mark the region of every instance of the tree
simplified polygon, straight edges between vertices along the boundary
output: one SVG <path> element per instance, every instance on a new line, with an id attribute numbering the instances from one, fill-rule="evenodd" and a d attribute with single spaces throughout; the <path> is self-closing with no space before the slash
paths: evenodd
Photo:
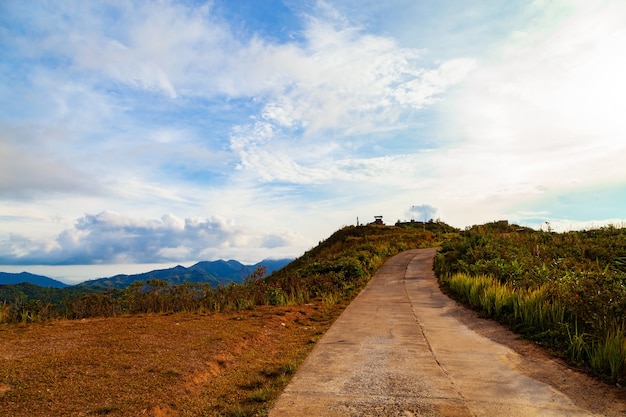
<path id="1" fill-rule="evenodd" d="M 255 282 L 265 277 L 267 270 L 266 266 L 262 265 L 258 265 L 255 269 L 249 276 L 245 278 L 244 283 L 249 284 Z"/>

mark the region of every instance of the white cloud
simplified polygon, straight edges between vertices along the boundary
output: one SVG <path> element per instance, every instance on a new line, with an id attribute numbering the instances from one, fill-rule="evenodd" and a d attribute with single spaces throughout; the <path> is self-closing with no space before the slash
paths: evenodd
<path id="1" fill-rule="evenodd" d="M 224 26 L 212 18 L 208 6 L 190 9 L 182 5 L 167 3 L 118 3 L 111 5 L 90 3 L 73 12 L 66 10 L 73 26 L 66 31 L 62 31 L 49 37 L 48 47 L 71 60 L 73 70 L 86 75 L 90 72 L 100 73 L 111 79 L 138 89 L 163 93 L 170 99 L 178 98 L 180 89 L 186 94 L 193 94 L 199 85 L 210 86 L 206 83 L 200 84 L 199 79 L 215 71 L 228 44 L 234 42 Z M 53 24 L 43 26 L 52 30 Z M 51 11 L 53 17 L 58 15 Z M 112 27 L 102 27 L 108 24 Z"/>
<path id="2" fill-rule="evenodd" d="M 389 131 L 402 131 L 410 124 L 409 117 L 413 112 L 438 101 L 447 89 L 463 80 L 476 64 L 472 59 L 458 59 L 445 61 L 435 68 L 424 68 L 420 64 L 418 51 L 399 47 L 391 38 L 368 34 L 357 28 L 311 18 L 304 35 L 305 45 L 295 53 L 293 44 L 283 48 L 265 48 L 261 67 L 268 63 L 279 75 L 274 81 L 274 86 L 264 99 L 265 103 L 260 113 L 250 124 L 236 127 L 231 136 L 231 149 L 241 157 L 240 168 L 250 171 L 263 181 L 289 181 L 299 183 L 319 183 L 348 178 L 352 173 L 342 171 L 343 160 L 351 145 L 349 138 Z M 315 153 L 324 147 L 327 152 Z M 348 167 L 352 172 L 357 165 Z"/>
<path id="3" fill-rule="evenodd" d="M 197 97 L 215 98 L 224 95 L 255 100 L 261 108 L 251 125 L 233 129 L 231 136 L 231 149 L 240 160 L 239 166 L 266 181 L 292 181 L 306 183 L 328 181 L 341 172 L 316 167 L 322 161 L 331 161 L 346 150 L 333 138 L 367 134 L 405 128 L 410 113 L 438 100 L 448 87 L 461 81 L 474 65 L 472 60 L 460 59 L 444 62 L 436 68 L 420 67 L 418 50 L 400 48 L 392 38 L 368 34 L 363 29 L 351 26 L 330 4 L 320 3 L 317 12 L 325 18 L 308 16 L 301 42 L 274 44 L 257 37 L 238 40 L 229 25 L 214 15 L 210 6 L 193 9 L 180 4 L 115 4 L 113 8 L 99 4 L 84 5 L 63 11 L 48 9 L 50 20 L 38 20 L 39 28 L 46 37 L 45 42 L 28 48 L 54 55 L 61 64 L 57 71 L 49 67 L 47 75 L 63 86 L 62 78 L 69 71 L 79 92 L 70 103 L 66 93 L 57 94 L 67 115 L 91 107 L 83 102 L 103 86 L 118 83 L 135 89 L 159 93 L 182 104 Z M 115 105 L 105 102 L 101 108 L 81 117 L 69 132 L 97 152 L 113 152 L 118 163 L 127 162 L 125 178 L 154 182 L 149 173 L 152 162 L 162 163 L 163 159 L 179 155 L 175 149 L 164 147 L 172 143 L 176 129 L 152 127 L 153 133 L 138 126 L 125 106 L 142 104 L 122 101 Z M 102 138 L 83 134 L 81 126 L 102 126 Z M 190 156 L 202 151 L 203 145 L 195 141 L 196 149 L 181 155 L 182 163 L 188 165 Z M 106 171 L 107 163 L 89 169 L 99 168 L 99 174 L 111 184 L 117 181 Z M 160 146 L 145 146 L 145 137 L 153 137 L 167 153 L 160 153 Z M 310 147 L 335 151 L 315 157 L 315 152 L 303 152 Z M 125 130 L 123 135 L 104 126 L 112 123 Z M 145 164 L 151 154 L 159 159 Z M 194 133 L 181 131 L 186 138 Z M 292 140 L 300 143 L 294 146 L 288 145 Z"/>
<path id="4" fill-rule="evenodd" d="M 410 211 L 406 213 L 410 216 L 410 218 L 418 221 L 422 221 L 435 220 L 437 213 L 437 208 L 434 207 L 427 204 L 420 204 L 411 206 Z"/>
<path id="5" fill-rule="evenodd" d="M 0 194 L 6 198 L 25 198 L 30 200 L 43 192 L 48 194 L 57 193 L 63 194 L 80 192 L 87 194 L 98 193 L 100 188 L 95 179 L 81 173 L 56 157 L 52 157 L 41 150 L 35 149 L 28 152 L 8 142 L 0 142 L 0 159 L 2 166 L 0 173 Z"/>
<path id="6" fill-rule="evenodd" d="M 626 105 L 626 83 L 622 74 L 626 72 L 626 60 L 621 53 L 626 47 L 626 4 L 619 2 L 552 2 L 536 4 L 546 9 L 527 27 L 522 35 L 515 33 L 503 41 L 490 60 L 485 60 L 468 76 L 456 95 L 448 99 L 447 118 L 460 140 L 453 144 L 454 149 L 435 156 L 433 162 L 440 170 L 443 190 L 450 195 L 468 197 L 467 204 L 485 206 L 484 199 L 497 199 L 502 215 L 515 205 L 536 195 L 626 179 L 626 172 L 619 156 L 626 153 L 626 143 L 623 139 L 626 127 L 621 111 Z"/>
<path id="7" fill-rule="evenodd" d="M 305 137 L 330 130 L 339 132 L 343 136 L 372 131 L 384 127 L 395 126 L 408 111 L 419 109 L 437 100 L 439 95 L 452 85 L 459 82 L 473 67 L 473 60 L 461 59 L 445 62 L 435 69 L 420 67 L 418 51 L 399 47 L 391 38 L 370 35 L 352 27 L 338 28 L 331 24 L 313 20 L 305 33 L 307 43 L 301 55 L 304 64 L 291 66 L 290 82 L 277 99 L 269 98 L 267 106 L 274 111 L 266 113 L 274 114 L 278 108 L 284 120 L 286 114 L 291 126 L 296 119 L 305 131 Z"/>
<path id="8" fill-rule="evenodd" d="M 12 235 L 8 241 L 3 242 L 1 262 L 9 264 L 66 264 L 155 263 L 204 260 L 218 257 L 227 258 L 234 256 L 247 260 L 256 256 L 260 256 L 269 249 L 281 250 L 293 256 L 293 246 L 302 249 L 302 237 L 292 231 L 260 232 L 238 226 L 233 220 L 215 216 L 208 219 L 200 218 L 189 218 L 182 220 L 170 214 L 166 214 L 160 218 L 133 218 L 108 211 L 93 215 L 86 215 L 78 219 L 73 228 L 64 230 L 58 234 L 55 246 L 49 247 L 23 236 Z"/>

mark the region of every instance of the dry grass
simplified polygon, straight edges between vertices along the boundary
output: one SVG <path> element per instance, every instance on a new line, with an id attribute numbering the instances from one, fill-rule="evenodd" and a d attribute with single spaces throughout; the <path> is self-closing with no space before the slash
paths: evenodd
<path id="1" fill-rule="evenodd" d="M 325 331 L 342 309 L 342 305 L 331 307 L 313 304 L 293 307 L 265 307 L 239 313 L 202 315 L 197 314 L 149 315 L 75 321 L 57 321 L 44 324 L 0 326 L 0 415 L 9 416 L 156 416 L 242 416 L 263 415 L 321 334 Z"/>

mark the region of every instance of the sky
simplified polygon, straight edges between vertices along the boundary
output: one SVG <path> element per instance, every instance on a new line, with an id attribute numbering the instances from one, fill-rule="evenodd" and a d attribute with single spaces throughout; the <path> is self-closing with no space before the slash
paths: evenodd
<path id="1" fill-rule="evenodd" d="M 470 2 L 459 0 L 374 0 L 46 1 L 0 1 L 0 270 L 30 265 L 93 266 L 160 264 L 189 264 L 200 260 L 235 259 L 252 264 L 266 258 L 297 257 L 343 226 L 371 222 L 380 214 L 386 223 L 436 218 L 460 228 L 501 219 L 530 227 L 574 230 L 626 222 L 626 76 L 626 2 L 603 0 L 479 0 Z"/>

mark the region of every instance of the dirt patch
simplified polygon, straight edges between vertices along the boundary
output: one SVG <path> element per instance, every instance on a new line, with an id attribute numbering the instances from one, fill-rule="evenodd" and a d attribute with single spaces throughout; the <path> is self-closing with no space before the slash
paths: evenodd
<path id="1" fill-rule="evenodd" d="M 294 307 L 264 307 L 234 314 L 194 314 L 150 315 L 75 321 L 62 321 L 24 326 L 0 326 L 0 343 L 3 353 L 0 357 L 0 415 L 20 416 L 87 416 L 91 415 L 177 417 L 234 414 L 242 410 L 267 408 L 291 372 L 277 372 L 282 369 L 295 369 L 311 349 L 313 340 L 331 324 L 334 314 L 324 314 L 324 307 L 311 305 Z"/>
<path id="2" fill-rule="evenodd" d="M 482 318 L 476 312 L 466 309 L 456 311 L 455 315 L 460 321 L 479 334 L 505 346 L 520 354 L 515 367 L 524 374 L 532 378 L 548 384 L 567 395 L 576 405 L 600 415 L 609 417 L 626 416 L 626 389 L 620 386 L 603 381 L 573 367 L 565 361 L 555 357 L 543 348 L 522 338 L 517 334 L 496 322 Z"/>

